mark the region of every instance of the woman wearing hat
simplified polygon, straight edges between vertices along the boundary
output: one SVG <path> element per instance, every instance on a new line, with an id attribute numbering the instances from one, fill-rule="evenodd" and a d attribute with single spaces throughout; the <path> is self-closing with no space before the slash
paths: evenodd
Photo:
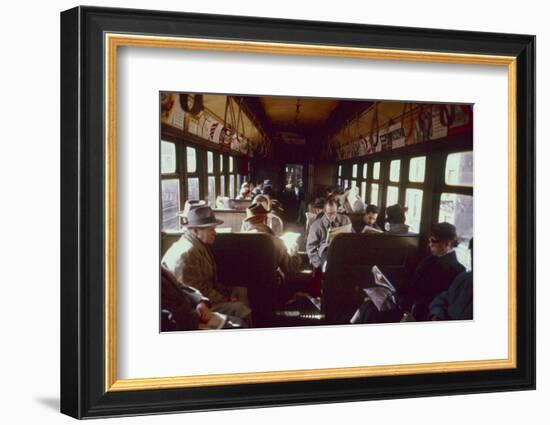
<path id="1" fill-rule="evenodd" d="M 432 225 L 428 241 L 430 250 L 430 256 L 423 260 L 418 266 L 408 287 L 404 293 L 404 308 L 409 308 L 416 320 L 429 320 L 429 305 L 436 296 L 442 292 L 448 290 L 457 275 L 465 270 L 464 266 L 458 262 L 454 248 L 459 245 L 455 226 L 448 223 L 436 223 Z"/>
<path id="2" fill-rule="evenodd" d="M 250 310 L 247 306 L 246 291 L 242 288 L 235 288 L 222 285 L 218 282 L 215 262 L 209 247 L 214 244 L 216 233 L 215 227 L 224 222 L 216 219 L 209 206 L 201 206 L 190 209 L 187 215 L 186 229 L 181 238 L 170 247 L 162 259 L 162 265 L 172 272 L 178 281 L 183 285 L 192 287 L 200 291 L 210 302 L 213 310 L 221 313 L 234 315 L 243 319 L 250 314 Z M 241 303 L 232 302 L 228 305 L 224 304 L 236 300 L 243 302 Z M 237 311 L 228 311 L 233 309 Z"/>

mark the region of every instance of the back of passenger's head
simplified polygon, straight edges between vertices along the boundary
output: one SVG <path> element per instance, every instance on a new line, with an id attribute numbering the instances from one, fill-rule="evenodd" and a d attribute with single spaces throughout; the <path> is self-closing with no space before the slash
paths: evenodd
<path id="1" fill-rule="evenodd" d="M 272 186 L 270 185 L 265 185 L 265 183 L 262 190 L 262 194 L 271 196 L 273 192 Z"/>
<path id="2" fill-rule="evenodd" d="M 263 216 L 267 216 L 267 215 L 269 211 L 260 203 L 253 203 L 247 208 L 246 212 L 246 216 L 249 217 Z"/>
<path id="3" fill-rule="evenodd" d="M 430 233 L 430 237 L 433 237 L 435 240 L 443 242 L 452 242 L 452 246 L 454 247 L 458 246 L 458 239 L 455 226 L 451 224 L 446 222 L 440 223 L 435 223 L 431 226 Z"/>
<path id="4" fill-rule="evenodd" d="M 386 217 L 388 222 L 394 224 L 404 224 L 406 220 L 405 213 L 406 210 L 400 205 L 399 204 L 395 204 L 390 206 L 386 208 Z"/>
<path id="5" fill-rule="evenodd" d="M 261 194 L 256 196 L 255 196 L 252 202 L 252 203 L 256 204 L 260 204 L 269 212 L 271 209 L 271 202 L 270 197 L 266 195 Z"/>
<path id="6" fill-rule="evenodd" d="M 375 204 L 371 204 L 367 206 L 365 213 L 367 214 L 371 213 L 372 214 L 377 214 L 379 213 L 379 209 L 378 206 L 374 205 Z"/>

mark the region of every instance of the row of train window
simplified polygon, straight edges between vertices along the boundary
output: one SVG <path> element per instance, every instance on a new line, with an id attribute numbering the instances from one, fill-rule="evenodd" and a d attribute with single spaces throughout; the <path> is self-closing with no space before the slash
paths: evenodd
<path id="1" fill-rule="evenodd" d="M 200 199 L 205 196 L 213 206 L 216 196 L 236 197 L 243 177 L 237 171 L 234 157 L 228 154 L 182 145 L 177 155 L 177 145 L 171 142 L 161 141 L 161 176 L 162 226 L 163 230 L 172 230 L 181 228 L 178 213 L 187 199 Z M 385 206 L 401 203 L 407 208 L 407 222 L 412 232 L 420 232 L 423 209 L 423 199 L 426 188 L 427 155 L 381 161 L 347 162 L 337 164 L 335 184 L 342 188 L 356 187 L 364 203 Z M 461 243 L 457 249 L 458 256 L 466 267 L 470 269 L 470 258 L 466 245 L 473 234 L 473 155 L 471 151 L 449 153 L 444 158 L 444 163 L 430 164 L 431 169 L 444 166 L 443 184 L 439 200 L 438 221 L 455 224 Z"/>

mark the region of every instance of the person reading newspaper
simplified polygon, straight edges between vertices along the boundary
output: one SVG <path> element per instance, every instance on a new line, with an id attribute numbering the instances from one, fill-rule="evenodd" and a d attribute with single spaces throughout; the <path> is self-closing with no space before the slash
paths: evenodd
<path id="1" fill-rule="evenodd" d="M 326 260 L 328 252 L 328 247 L 335 235 L 344 232 L 348 233 L 353 232 L 351 221 L 347 215 L 337 213 L 338 206 L 337 202 L 331 198 L 325 201 L 323 209 L 323 215 L 312 222 L 309 231 L 306 244 L 306 251 L 311 264 L 317 269 L 321 269 Z"/>

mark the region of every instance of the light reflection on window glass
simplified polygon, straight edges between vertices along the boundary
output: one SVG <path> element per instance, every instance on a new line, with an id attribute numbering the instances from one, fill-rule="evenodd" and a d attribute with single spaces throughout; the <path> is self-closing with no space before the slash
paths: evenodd
<path id="1" fill-rule="evenodd" d="M 363 165 L 363 174 L 362 172 L 363 179 L 366 179 L 367 177 L 368 165 L 369 164 L 365 163 Z"/>
<path id="2" fill-rule="evenodd" d="M 187 172 L 189 173 L 193 173 L 197 171 L 196 158 L 196 149 L 191 147 L 186 147 L 187 165 Z"/>
<path id="3" fill-rule="evenodd" d="M 174 143 L 162 141 L 161 144 L 161 173 L 176 173 L 176 148 Z"/>
<path id="4" fill-rule="evenodd" d="M 188 178 L 187 181 L 188 196 L 188 200 L 199 200 L 199 179 L 197 178 Z"/>
<path id="5" fill-rule="evenodd" d="M 234 162 L 234 158 L 231 156 L 229 156 L 229 172 L 231 173 L 233 172 Z"/>
<path id="6" fill-rule="evenodd" d="M 470 253 L 468 249 L 469 242 L 473 235 L 473 196 L 450 193 L 442 193 L 441 197 L 439 215 L 439 222 L 447 222 L 453 224 L 456 228 L 459 241 L 459 245 L 456 249 L 458 260 L 469 270 L 471 270 L 471 264 Z"/>
<path id="7" fill-rule="evenodd" d="M 426 156 L 411 158 L 410 162 L 409 173 L 409 182 L 424 182 L 425 176 Z"/>
<path id="8" fill-rule="evenodd" d="M 473 153 L 471 152 L 465 152 L 449 154 L 447 157 L 445 171 L 445 182 L 447 185 L 466 186 L 473 186 Z"/>
<path id="9" fill-rule="evenodd" d="M 405 207 L 407 208 L 406 215 L 406 224 L 410 226 L 411 231 L 418 233 L 420 232 L 420 227 L 422 207 L 423 191 L 419 189 L 406 189 L 405 196 Z"/>
<path id="10" fill-rule="evenodd" d="M 399 182 L 400 176 L 400 165 L 401 161 L 399 160 L 394 160 L 390 162 L 390 177 L 389 177 L 391 182 Z"/>
<path id="11" fill-rule="evenodd" d="M 373 179 L 378 180 L 380 177 L 380 162 L 375 162 L 373 166 Z"/>
<path id="12" fill-rule="evenodd" d="M 229 177 L 229 195 L 231 199 L 234 199 L 235 197 L 235 177 L 232 173 Z"/>
<path id="13" fill-rule="evenodd" d="M 208 179 L 208 200 L 210 205 L 213 206 L 215 205 L 215 199 L 216 195 L 215 186 L 215 176 L 209 176 Z"/>
<path id="14" fill-rule="evenodd" d="M 386 206 L 389 206 L 394 205 L 398 203 L 399 194 L 399 190 L 398 187 L 392 186 L 388 186 L 387 191 Z"/>
<path id="15" fill-rule="evenodd" d="M 207 153 L 207 172 L 209 173 L 213 173 L 214 171 L 214 165 L 213 152 L 209 151 Z"/>
<path id="16" fill-rule="evenodd" d="M 341 177 L 342 175 L 342 165 L 339 165 L 338 168 L 338 177 Z"/>
<path id="17" fill-rule="evenodd" d="M 219 166 L 220 172 L 223 172 L 224 170 L 224 159 L 223 155 L 220 154 L 219 157 Z"/>
<path id="18" fill-rule="evenodd" d="M 354 178 L 358 177 L 357 176 L 358 165 L 357 164 L 353 164 L 352 169 L 352 177 Z"/>
<path id="19" fill-rule="evenodd" d="M 373 204 L 378 205 L 379 189 L 379 185 L 375 183 L 374 183 L 370 185 L 372 186 L 371 187 L 370 204 Z"/>
<path id="20" fill-rule="evenodd" d="M 180 200 L 179 181 L 178 179 L 167 179 L 161 181 L 162 214 L 162 229 L 179 229 L 180 225 L 178 213 L 179 211 Z"/>

